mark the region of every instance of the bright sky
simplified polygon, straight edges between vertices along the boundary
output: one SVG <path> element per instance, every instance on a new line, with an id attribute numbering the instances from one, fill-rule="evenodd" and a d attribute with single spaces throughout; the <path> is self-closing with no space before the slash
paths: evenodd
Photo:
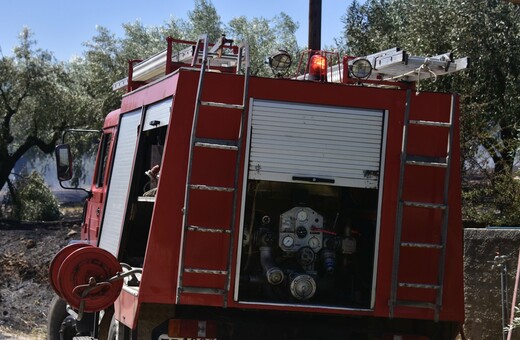
<path id="1" fill-rule="evenodd" d="M 186 18 L 187 12 L 193 9 L 194 0 L 175 1 L 169 0 L 89 0 L 85 1 L 65 0 L 25 0 L 23 1 L 2 1 L 0 13 L 0 47 L 4 55 L 11 55 L 13 47 L 18 44 L 18 35 L 25 25 L 32 30 L 40 48 L 53 52 L 57 60 L 66 60 L 75 55 L 81 55 L 84 49 L 82 43 L 91 39 L 96 33 L 96 25 L 105 26 L 112 32 L 119 36 L 123 35 L 122 24 L 139 20 L 146 26 L 160 26 L 172 16 L 176 18 Z M 249 18 L 258 17 L 271 18 L 282 11 L 286 13 L 301 25 L 296 35 L 300 46 L 307 46 L 308 17 L 309 1 L 303 0 L 211 0 L 225 25 L 233 17 L 244 15 Z M 340 36 L 343 28 L 341 20 L 352 0 L 322 0 L 322 45 L 333 45 L 333 39 Z"/>

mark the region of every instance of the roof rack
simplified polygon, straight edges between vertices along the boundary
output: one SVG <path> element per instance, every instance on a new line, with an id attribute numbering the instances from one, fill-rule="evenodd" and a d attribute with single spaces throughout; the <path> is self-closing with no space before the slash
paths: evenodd
<path id="1" fill-rule="evenodd" d="M 203 51 L 199 49 L 196 56 L 195 54 L 197 42 L 174 39 L 168 36 L 166 49 L 144 60 L 133 60 L 129 61 L 129 76 L 114 83 L 112 86 L 113 91 L 126 88 L 129 92 L 143 85 L 156 80 L 172 72 L 181 67 L 193 67 L 202 65 L 202 57 Z M 208 67 L 229 72 L 235 71 L 239 73 L 241 65 L 238 54 L 239 48 L 233 45 L 233 40 L 227 39 L 223 35 L 216 44 L 211 44 L 208 53 Z M 172 51 L 173 43 L 192 45 L 177 52 Z"/>

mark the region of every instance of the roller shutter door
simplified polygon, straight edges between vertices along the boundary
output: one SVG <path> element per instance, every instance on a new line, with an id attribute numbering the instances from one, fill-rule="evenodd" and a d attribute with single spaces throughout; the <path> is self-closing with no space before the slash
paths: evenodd
<path id="1" fill-rule="evenodd" d="M 291 182 L 298 181 L 315 181 L 340 186 L 367 188 L 377 188 L 380 165 L 384 118 L 384 111 L 342 107 L 326 106 L 259 100 L 252 100 L 251 111 L 251 130 L 249 168 L 249 179 Z"/>
<path id="2" fill-rule="evenodd" d="M 142 110 L 140 109 L 123 115 L 120 122 L 115 154 L 109 188 L 99 242 L 99 247 L 108 251 L 117 257 L 119 250 L 119 244 L 122 231 L 129 186 L 132 170 L 134 156 L 138 134 L 138 127 L 141 120 L 141 114 Z"/>

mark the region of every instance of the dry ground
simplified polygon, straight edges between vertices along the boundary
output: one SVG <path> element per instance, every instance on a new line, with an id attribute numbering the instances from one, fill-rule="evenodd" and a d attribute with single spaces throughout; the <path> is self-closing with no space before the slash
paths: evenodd
<path id="1" fill-rule="evenodd" d="M 0 221 L 0 339 L 45 339 L 47 310 L 54 293 L 48 282 L 48 267 L 54 255 L 71 240 L 79 236 L 79 223 L 70 221 L 39 223 L 19 223 Z"/>

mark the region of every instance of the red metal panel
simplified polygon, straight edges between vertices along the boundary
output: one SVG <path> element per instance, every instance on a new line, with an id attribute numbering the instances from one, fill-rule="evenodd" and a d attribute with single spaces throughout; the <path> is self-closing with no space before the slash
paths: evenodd
<path id="1" fill-rule="evenodd" d="M 229 187 L 233 187 L 236 159 L 237 155 L 236 151 L 224 150 L 205 148 L 196 148 L 194 152 L 192 178 L 192 183 L 204 184 L 212 186 Z M 210 202 L 210 204 L 214 204 L 214 202 Z"/>
<path id="2" fill-rule="evenodd" d="M 383 201 L 381 220 L 375 309 L 374 315 L 385 317 L 389 315 L 388 304 L 392 264 L 397 204 L 397 190 L 400 154 L 405 103 L 405 91 L 333 86 L 328 84 L 311 84 L 303 82 L 287 84 L 288 81 L 281 81 L 277 84 L 265 79 L 253 79 L 250 86 L 250 95 L 255 98 L 323 104 L 388 110 L 388 126 L 386 144 L 386 161 L 384 170 Z M 462 321 L 464 317 L 462 291 L 462 262 L 460 204 L 460 185 L 454 182 L 450 189 L 450 203 L 453 207 L 450 212 L 450 223 L 445 280 L 445 290 L 443 308 L 440 319 Z M 448 121 L 451 95 L 422 93 L 412 99 L 411 119 L 425 119 L 435 121 Z M 405 191 L 410 200 L 441 199 L 443 190 L 443 179 L 442 170 L 434 169 L 428 173 L 414 174 L 413 170 L 409 173 L 411 180 L 407 184 Z M 411 133 L 409 143 L 412 151 L 431 152 L 433 156 L 446 154 L 446 132 L 432 127 L 428 132 L 418 130 Z M 412 261 L 412 266 L 427 269 L 417 271 L 416 279 L 429 279 L 435 272 L 427 259 L 432 256 L 407 256 L 406 251 L 404 256 Z M 398 308 L 395 317 L 433 318 L 433 311 L 407 308 Z M 452 178 L 459 178 L 459 167 L 458 134 L 455 134 L 452 158 Z M 440 221 L 440 215 L 434 218 L 438 221 L 431 221 L 432 216 L 420 216 L 431 212 L 422 212 L 416 217 L 434 225 Z M 431 292 L 423 291 L 412 293 L 425 300 L 430 300 Z M 438 233 L 429 230 L 425 235 L 433 240 Z M 454 121 L 455 131 L 458 131 L 458 122 Z"/>
<path id="3" fill-rule="evenodd" d="M 241 111 L 236 109 L 208 107 L 202 106 L 199 115 L 199 119 L 197 132 L 197 136 L 203 136 L 207 138 L 235 140 L 238 138 Z M 223 102 L 223 99 L 219 99 L 219 102 Z M 224 103 L 228 103 L 226 100 Z M 231 102 L 232 104 L 236 102 Z"/>
<path id="4" fill-rule="evenodd" d="M 186 268 L 204 269 L 222 271 L 226 271 L 227 258 L 229 246 L 230 244 L 228 235 L 223 233 L 195 232 L 188 232 L 185 237 L 186 247 L 185 259 L 184 263 Z M 206 285 L 205 280 L 201 280 L 200 285 L 205 286 Z"/>
<path id="5" fill-rule="evenodd" d="M 161 186 L 156 201 L 140 289 L 139 300 L 145 302 L 175 303 L 178 263 L 189 142 L 198 73 L 191 71 L 181 70 L 154 87 L 144 87 L 125 97 L 121 111 L 129 111 L 151 100 L 157 101 L 175 92 L 175 96 L 162 169 Z M 320 312 L 367 315 L 387 317 L 389 313 L 388 304 L 391 277 L 397 203 L 397 192 L 402 132 L 406 93 L 401 90 L 388 90 L 276 79 L 251 78 L 249 95 L 254 98 L 316 104 L 387 110 L 388 116 L 387 139 L 383 142 L 386 148 L 383 191 L 375 302 L 374 312 L 320 309 Z M 444 304 L 441 314 L 441 320 L 463 320 L 462 269 L 462 232 L 460 218 L 460 184 L 455 180 L 450 189 L 450 200 L 451 204 L 445 282 Z M 243 78 L 236 76 L 208 73 L 203 100 L 239 104 Z M 412 99 L 411 119 L 447 120 L 450 95 L 422 93 Z M 405 193 L 412 200 L 439 199 L 442 195 L 441 173 L 436 169 L 419 175 L 410 170 L 411 180 L 406 182 Z M 229 203 L 222 199 L 214 198 L 206 194 L 193 194 L 191 205 L 207 213 L 197 214 L 193 224 L 227 224 L 230 217 Z M 216 108 L 201 112 L 202 126 L 198 132 L 213 138 L 234 138 L 237 130 L 236 116 L 232 113 L 227 116 L 213 112 Z M 203 173 L 194 172 L 194 178 L 202 180 L 204 176 L 213 184 L 229 183 L 230 178 L 225 169 L 226 163 L 235 163 L 230 155 L 211 156 L 209 152 L 200 156 L 196 169 L 209 169 Z M 207 258 L 210 252 L 215 265 L 221 264 L 227 249 L 226 239 L 214 239 L 202 237 L 199 241 L 203 245 L 188 249 L 187 263 L 195 265 Z M 427 150 L 440 155 L 446 151 L 434 141 L 446 137 L 442 134 L 419 130 L 410 133 L 409 145 L 412 151 Z M 403 252 L 403 256 L 417 268 L 414 278 L 429 278 L 435 263 L 430 262 L 431 254 L 409 255 Z M 315 311 L 315 308 L 277 306 L 243 305 L 232 301 L 232 289 L 228 297 L 229 307 L 288 310 Z M 221 305 L 220 297 L 204 296 L 193 294 L 184 296 L 181 302 L 204 305 Z M 432 311 L 397 307 L 394 317 L 432 318 Z M 423 226 L 427 223 L 436 224 L 441 217 L 436 212 L 416 212 L 410 223 Z M 425 236 L 425 240 L 438 239 L 438 233 L 427 230 L 407 231 L 403 237 Z M 459 152 L 455 146 L 452 156 L 452 177 L 457 179 L 460 173 Z M 208 280 L 194 274 L 185 276 L 188 283 L 199 283 Z M 427 292 L 411 292 L 408 294 L 420 294 L 419 298 L 431 299 Z M 459 144 L 458 135 L 454 135 L 454 146 Z M 215 277 L 212 287 L 222 283 Z M 238 238 L 234 237 L 234 250 L 238 245 Z M 405 270 L 402 275 L 413 275 Z M 188 239 L 188 247 L 192 241 L 196 243 L 193 239 Z M 211 136 L 213 130 L 220 132 Z"/>
<path id="6" fill-rule="evenodd" d="M 104 178 L 104 184 L 98 188 L 95 182 L 98 177 L 98 171 L 100 170 L 99 163 L 103 161 L 101 153 L 102 148 L 99 149 L 94 169 L 95 169 L 95 173 L 93 175 L 93 182 L 91 188 L 92 195 L 88 200 L 87 210 L 83 227 L 81 233 L 81 239 L 87 241 L 93 245 L 97 245 L 98 238 L 99 236 L 100 224 L 102 218 L 108 184 L 114 151 L 114 140 L 117 129 L 114 127 L 104 127 L 104 134 L 111 134 L 110 148 L 106 151 L 108 155 L 105 166 L 102 171 L 105 171 Z M 118 117 L 121 110 L 117 110 L 108 115 L 111 117 Z M 105 121 L 105 125 L 107 125 L 107 121 Z M 106 119 L 111 120 L 112 118 Z"/>
<path id="7" fill-rule="evenodd" d="M 199 191 L 192 191 L 192 194 L 190 198 L 190 209 L 200 213 L 196 214 L 190 214 L 188 223 L 192 225 L 220 229 L 230 229 L 231 223 L 231 216 L 227 210 L 232 203 L 232 193 L 228 192 L 214 192 L 198 190 Z M 211 244 L 207 246 L 212 246 Z"/>
<path id="8" fill-rule="evenodd" d="M 185 184 L 186 178 L 186 162 L 188 155 L 189 141 L 194 100 L 194 92 L 197 82 L 194 76 L 188 77 L 178 89 L 174 86 L 181 82 L 178 78 L 182 75 L 175 71 L 169 78 L 169 85 L 173 87 L 168 91 L 164 90 L 160 92 L 170 92 L 174 94 L 171 118 L 164 150 L 161 172 L 160 189 L 157 194 L 152 218 L 139 295 L 140 302 L 165 303 L 175 303 L 175 291 L 178 268 L 178 259 L 183 213 Z M 139 89 L 137 95 L 146 98 L 146 91 L 155 91 L 153 87 L 144 87 Z M 182 72 L 183 75 L 197 75 L 193 72 Z"/>
<path id="9" fill-rule="evenodd" d="M 161 82 L 154 84 L 144 86 L 124 96 L 121 105 L 121 113 L 128 112 L 140 107 L 159 101 L 172 95 L 177 87 L 178 73 L 172 73 L 164 78 Z"/>
<path id="10" fill-rule="evenodd" d="M 119 121 L 119 116 L 121 112 L 120 108 L 109 113 L 105 118 L 103 128 L 108 128 L 113 127 L 117 125 Z"/>
<path id="11" fill-rule="evenodd" d="M 165 147 L 162 172 L 172 176 L 162 176 L 154 212 L 146 256 L 140 294 L 146 302 L 167 302 L 174 303 L 176 292 L 181 230 L 190 133 L 194 108 L 198 73 L 187 70 L 180 70 L 178 82 L 179 87 L 175 95 L 167 143 Z M 231 208 L 231 194 L 206 191 L 192 191 L 190 202 L 190 209 L 196 209 L 199 213 L 190 213 L 190 224 L 206 227 L 229 228 Z M 192 182 L 220 186 L 232 186 L 235 160 L 236 155 L 229 151 L 197 150 Z M 224 242 L 225 236 L 221 234 L 206 235 L 189 231 L 186 236 L 187 248 L 186 264 L 196 267 L 204 264 L 204 268 L 224 269 L 227 257 L 228 245 Z M 237 110 L 226 110 L 225 114 L 214 108 L 204 108 L 201 114 L 198 135 L 207 138 L 235 139 L 238 132 Z M 239 103 L 242 84 L 242 77 L 211 74 L 207 75 L 205 88 L 211 88 L 215 90 L 204 94 L 202 100 L 230 103 Z M 199 274 L 187 274 L 187 285 L 205 286 L 209 277 Z M 222 287 L 221 276 L 213 275 L 215 281 L 209 285 Z M 221 86 L 223 79 L 227 80 L 225 86 Z M 236 81 L 229 82 L 230 78 Z"/>
<path id="12" fill-rule="evenodd" d="M 123 290 L 114 304 L 115 308 L 115 315 L 117 320 L 122 323 L 126 326 L 130 328 L 135 329 L 137 325 L 137 318 L 136 318 L 138 310 L 138 297 L 131 293 L 125 290 Z"/>

